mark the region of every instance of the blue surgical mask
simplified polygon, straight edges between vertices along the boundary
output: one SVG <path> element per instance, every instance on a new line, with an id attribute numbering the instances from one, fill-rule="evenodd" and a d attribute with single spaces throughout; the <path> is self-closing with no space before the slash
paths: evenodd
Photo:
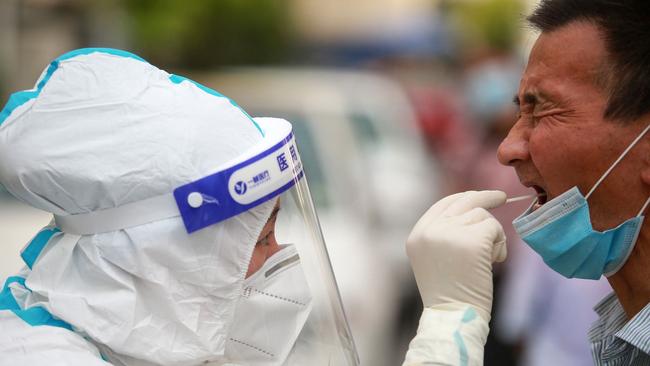
<path id="1" fill-rule="evenodd" d="M 603 175 L 585 197 L 578 188 L 574 187 L 551 200 L 535 211 L 531 207 L 513 222 L 514 228 L 523 240 L 542 257 L 545 263 L 555 271 L 568 278 L 599 279 L 601 275 L 611 276 L 624 265 L 636 242 L 644 219 L 642 215 L 650 202 L 648 198 L 636 217 L 629 219 L 615 228 L 602 232 L 594 230 L 590 219 L 589 206 L 587 200 L 604 179 L 650 129 L 650 124 L 628 147 Z"/>

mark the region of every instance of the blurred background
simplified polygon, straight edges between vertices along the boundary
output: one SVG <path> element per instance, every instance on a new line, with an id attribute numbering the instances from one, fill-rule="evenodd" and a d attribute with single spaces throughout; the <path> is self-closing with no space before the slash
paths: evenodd
<path id="1" fill-rule="evenodd" d="M 536 0 L 327 0 L 204 0 L 184 1 L 162 0 L 1 0 L 0 5 L 0 98 L 4 102 L 12 92 L 31 88 L 49 61 L 70 50 L 83 47 L 112 47 L 132 51 L 164 70 L 192 78 L 230 97 L 252 115 L 282 117 L 292 121 L 342 297 L 363 365 L 400 365 L 418 322 L 422 304 L 403 248 L 406 237 L 419 216 L 438 199 L 450 193 L 471 189 L 502 189 L 512 196 L 526 194 L 511 168 L 500 167 L 495 156 L 497 146 L 515 120 L 512 100 L 529 50 L 536 36 L 525 25 L 524 18 L 535 5 Z M 485 365 L 592 365 L 585 333 L 595 315 L 590 308 L 611 289 L 605 281 L 564 280 L 546 267 L 534 253 L 519 241 L 510 222 L 529 205 L 524 202 L 493 210 L 509 237 L 509 260 L 495 269 L 495 300 L 490 337 L 486 346 Z M 49 215 L 21 204 L 0 188 L 0 277 L 10 276 L 21 268 L 20 250 L 50 219 Z"/>

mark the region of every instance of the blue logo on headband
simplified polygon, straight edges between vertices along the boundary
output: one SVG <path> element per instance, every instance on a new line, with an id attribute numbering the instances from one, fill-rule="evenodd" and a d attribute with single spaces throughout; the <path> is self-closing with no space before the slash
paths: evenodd
<path id="1" fill-rule="evenodd" d="M 238 181 L 235 185 L 234 189 L 237 194 L 241 195 L 245 194 L 247 190 L 247 186 L 245 182 L 241 181 Z"/>

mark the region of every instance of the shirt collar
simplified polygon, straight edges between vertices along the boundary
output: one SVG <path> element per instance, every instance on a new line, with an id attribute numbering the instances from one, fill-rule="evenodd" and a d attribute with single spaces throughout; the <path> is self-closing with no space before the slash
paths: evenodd
<path id="1" fill-rule="evenodd" d="M 614 292 L 610 293 L 594 307 L 594 311 L 598 314 L 599 318 L 592 326 L 589 331 L 588 336 L 589 339 L 592 343 L 600 340 L 619 331 L 625 324 L 627 320 L 627 317 Z"/>
<path id="2" fill-rule="evenodd" d="M 593 307 L 593 310 L 600 316 L 598 317 L 602 317 L 606 314 L 609 313 L 617 307 L 620 307 L 620 304 L 614 292 L 612 292 L 606 296 Z"/>
<path id="3" fill-rule="evenodd" d="M 615 336 L 638 348 L 646 354 L 650 354 L 650 303 L 649 303 L 618 331 L 616 332 Z"/>

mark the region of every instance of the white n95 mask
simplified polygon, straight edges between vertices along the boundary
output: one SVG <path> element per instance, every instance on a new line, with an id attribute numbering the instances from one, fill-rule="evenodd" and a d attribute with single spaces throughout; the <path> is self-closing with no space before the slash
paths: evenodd
<path id="1" fill-rule="evenodd" d="M 235 364 L 256 366 L 258 365 L 275 366 L 283 364 L 297 339 L 312 309 L 312 299 L 296 248 L 292 245 L 288 245 L 267 260 L 263 267 L 245 281 L 242 295 L 236 307 L 234 321 L 226 343 L 226 359 Z"/>

